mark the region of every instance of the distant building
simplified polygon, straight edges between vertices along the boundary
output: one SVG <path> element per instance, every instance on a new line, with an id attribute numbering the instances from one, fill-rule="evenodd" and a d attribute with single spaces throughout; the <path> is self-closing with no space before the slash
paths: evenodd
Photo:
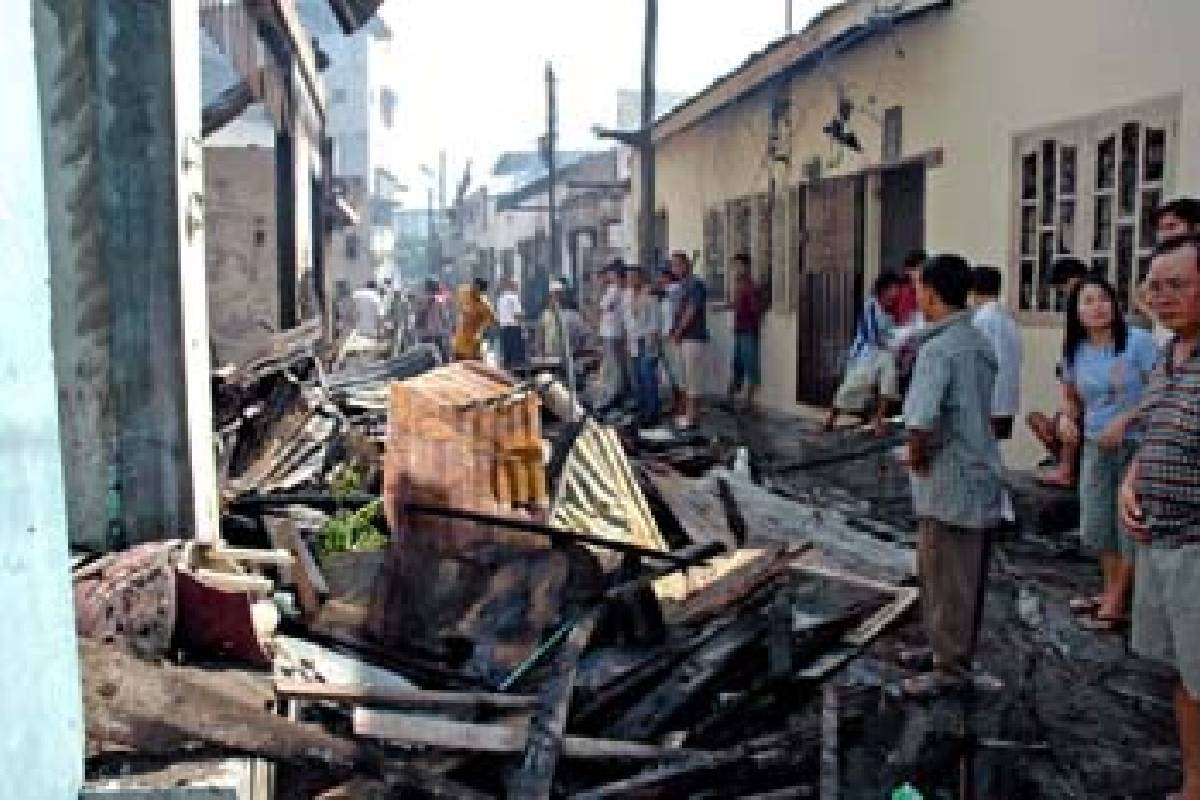
<path id="1" fill-rule="evenodd" d="M 527 314 L 536 314 L 545 304 L 550 280 L 562 279 L 586 301 L 595 291 L 598 270 L 612 258 L 624 255 L 621 237 L 623 205 L 629 186 L 618 177 L 619 149 L 596 152 L 560 152 L 556 194 L 560 240 L 560 272 L 553 275 L 548 210 L 548 175 L 538 152 L 513 152 L 500 155 L 493 170 L 493 187 L 480 188 L 465 198 L 453 208 L 450 250 L 458 280 L 481 276 L 494 284 L 510 278 L 518 282 Z"/>
<path id="2" fill-rule="evenodd" d="M 204 171 L 207 293 L 210 339 L 216 363 L 235 362 L 240 351 L 261 341 L 263 334 L 280 329 L 280 304 L 275 205 L 275 159 L 273 149 L 247 145 L 238 147 L 206 146 Z"/>
<path id="3" fill-rule="evenodd" d="M 329 63 L 322 75 L 327 89 L 327 132 L 332 141 L 332 172 L 335 190 L 355 213 L 353 223 L 332 233 L 327 266 L 333 283 L 344 282 L 351 290 L 372 279 L 396 273 L 394 218 L 403 190 L 398 178 L 400 99 L 395 83 L 399 77 L 398 47 L 394 31 L 382 14 L 375 14 L 355 33 L 344 36 L 328 4 L 319 0 L 297 0 L 298 11 Z"/>

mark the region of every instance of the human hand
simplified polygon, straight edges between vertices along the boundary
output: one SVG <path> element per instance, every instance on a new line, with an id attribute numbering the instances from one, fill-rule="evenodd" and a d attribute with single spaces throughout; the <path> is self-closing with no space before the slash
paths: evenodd
<path id="1" fill-rule="evenodd" d="M 1121 520 L 1129 536 L 1142 543 L 1148 543 L 1150 538 L 1148 530 L 1134 484 L 1135 478 L 1135 471 L 1131 468 L 1120 485 L 1118 496 L 1118 508 Z"/>
<path id="2" fill-rule="evenodd" d="M 1119 417 L 1108 424 L 1097 439 L 1097 443 L 1102 449 L 1111 450 L 1118 448 L 1124 440 L 1127 424 L 1124 418 Z"/>
<path id="3" fill-rule="evenodd" d="M 930 463 L 928 447 L 922 435 L 917 432 L 911 432 L 905 453 L 900 459 L 901 463 L 917 475 L 924 475 L 928 473 Z"/>
<path id="4" fill-rule="evenodd" d="M 1058 418 L 1057 432 L 1061 441 L 1070 445 L 1075 445 L 1079 443 L 1080 439 L 1080 431 L 1078 421 L 1066 414 L 1060 414 Z"/>

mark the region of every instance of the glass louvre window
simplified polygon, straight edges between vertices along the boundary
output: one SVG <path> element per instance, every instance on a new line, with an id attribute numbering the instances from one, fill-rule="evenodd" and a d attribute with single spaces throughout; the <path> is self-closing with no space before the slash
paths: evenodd
<path id="1" fill-rule="evenodd" d="M 1047 284 L 1054 260 L 1070 254 L 1079 257 L 1114 284 L 1124 304 L 1136 298 L 1136 286 L 1144 277 L 1155 240 L 1153 213 L 1171 192 L 1177 166 L 1179 101 L 1168 99 L 1121 110 L 1114 110 L 1021 135 L 1015 141 L 1013 161 L 1014 203 L 1012 234 L 1014 304 L 1021 312 L 1051 312 L 1060 302 Z"/>

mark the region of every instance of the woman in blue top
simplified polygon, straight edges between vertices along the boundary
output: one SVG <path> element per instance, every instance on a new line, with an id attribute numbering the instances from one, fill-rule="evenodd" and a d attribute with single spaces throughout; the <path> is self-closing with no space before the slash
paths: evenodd
<path id="1" fill-rule="evenodd" d="M 1133 543 L 1120 527 L 1116 507 L 1117 490 L 1141 436 L 1136 417 L 1158 350 L 1150 333 L 1126 325 L 1114 288 L 1102 278 L 1089 275 L 1072 292 L 1068 302 L 1066 332 L 1063 351 L 1063 383 L 1070 399 L 1067 412 L 1060 417 L 1059 434 L 1066 443 L 1083 443 L 1079 487 L 1081 536 L 1084 547 L 1098 554 L 1104 579 L 1102 591 L 1098 596 L 1072 600 L 1073 609 L 1089 614 L 1084 624 L 1095 630 L 1114 631 L 1123 628 L 1133 575 Z"/>

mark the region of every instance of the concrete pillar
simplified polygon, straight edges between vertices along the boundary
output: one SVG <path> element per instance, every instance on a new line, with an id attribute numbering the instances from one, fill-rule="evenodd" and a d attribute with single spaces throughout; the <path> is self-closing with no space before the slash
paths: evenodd
<path id="1" fill-rule="evenodd" d="M 68 570 L 67 529 L 51 335 L 51 290 L 31 1 L 7 2 L 8 18 L 0 30 L 0 74 L 5 75 L 7 120 L 0 132 L 0 250 L 10 265 L 0 303 L 0 368 L 6 394 L 0 406 L 0 600 L 0 640 L 3 644 L 0 678 L 0 800 L 61 799 L 75 797 L 82 782 L 83 723 Z"/>
<path id="2" fill-rule="evenodd" d="M 100 0 L 83 4 L 66 0 L 36 0 L 51 228 L 52 286 L 55 297 L 54 342 L 62 361 L 58 371 L 72 540 L 99 547 L 178 536 L 212 537 L 216 529 L 216 493 L 213 461 L 203 243 L 202 150 L 200 141 L 199 20 L 197 0 Z"/>

